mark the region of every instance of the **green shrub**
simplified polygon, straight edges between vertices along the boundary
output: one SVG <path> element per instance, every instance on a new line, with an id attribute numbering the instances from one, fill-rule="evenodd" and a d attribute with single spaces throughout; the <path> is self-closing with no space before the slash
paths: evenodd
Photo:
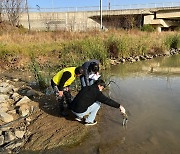
<path id="1" fill-rule="evenodd" d="M 119 47 L 119 43 L 120 44 L 118 39 L 112 36 L 108 38 L 106 42 L 105 40 L 105 43 L 104 43 L 107 49 L 107 51 L 109 55 L 110 58 L 118 58 L 119 54 L 119 49 L 120 51 Z"/>
<path id="2" fill-rule="evenodd" d="M 31 63 L 30 68 L 34 75 L 35 79 L 39 86 L 39 88 L 44 89 L 42 90 L 46 89 L 49 85 L 48 81 L 46 79 L 42 74 L 41 71 L 42 73 L 40 66 L 40 65 L 35 59 L 35 58 L 34 54 L 32 54 L 30 55 L 31 59 Z"/>
<path id="3" fill-rule="evenodd" d="M 91 39 L 86 39 L 82 41 L 82 48 L 84 52 L 85 56 L 86 55 L 85 59 L 99 59 L 102 64 L 106 64 L 106 60 L 108 56 L 107 51 L 106 53 L 106 49 L 103 42 L 103 39 L 95 38 L 89 38 Z"/>
<path id="4" fill-rule="evenodd" d="M 101 40 L 97 38 L 89 38 L 87 39 L 75 41 L 71 41 L 66 43 L 65 42 L 61 51 L 60 62 L 66 65 L 72 65 L 76 66 L 82 64 L 83 62 L 84 61 L 88 59 L 99 59 L 103 65 L 104 64 L 106 63 L 107 54 L 104 46 L 102 40 Z"/>
<path id="5" fill-rule="evenodd" d="M 170 35 L 165 38 L 165 44 L 168 49 L 173 49 L 171 48 L 175 49 L 178 49 L 180 46 L 180 35 L 178 34 L 173 34 L 175 35 Z"/>
<path id="6" fill-rule="evenodd" d="M 140 29 L 143 31 L 150 32 L 154 32 L 155 30 L 155 28 L 151 25 L 145 25 Z"/>

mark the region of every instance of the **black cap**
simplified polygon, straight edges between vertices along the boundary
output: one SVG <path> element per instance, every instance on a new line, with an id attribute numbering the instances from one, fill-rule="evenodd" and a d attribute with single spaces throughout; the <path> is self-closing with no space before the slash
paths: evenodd
<path id="1" fill-rule="evenodd" d="M 96 80 L 94 84 L 102 86 L 105 88 L 106 86 L 106 84 L 104 80 L 100 79 L 97 80 L 97 82 Z"/>
<path id="2" fill-rule="evenodd" d="M 82 66 L 78 66 L 80 67 L 76 67 L 75 72 L 76 75 L 79 75 L 84 74 L 84 71 Z"/>
<path id="3" fill-rule="evenodd" d="M 99 65 L 97 63 L 93 62 L 90 64 L 90 70 L 95 73 L 97 73 L 99 70 Z"/>

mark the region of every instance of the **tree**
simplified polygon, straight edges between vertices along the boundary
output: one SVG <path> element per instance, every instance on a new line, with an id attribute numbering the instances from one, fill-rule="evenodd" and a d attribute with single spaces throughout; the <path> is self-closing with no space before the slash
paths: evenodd
<path id="1" fill-rule="evenodd" d="M 3 3 L 5 10 L 6 13 L 9 21 L 13 26 L 18 26 L 19 24 L 19 19 L 20 15 L 25 9 L 25 0 L 4 0 Z"/>
<path id="2" fill-rule="evenodd" d="M 2 22 L 2 18 L 3 6 L 3 0 L 0 0 L 0 24 Z"/>

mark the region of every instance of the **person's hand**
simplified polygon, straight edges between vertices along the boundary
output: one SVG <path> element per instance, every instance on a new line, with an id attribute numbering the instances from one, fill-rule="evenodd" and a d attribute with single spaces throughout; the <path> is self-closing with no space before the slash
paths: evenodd
<path id="1" fill-rule="evenodd" d="M 119 109 L 120 107 L 120 111 L 124 116 L 126 113 L 126 112 L 125 108 L 121 105 L 120 105 Z"/>
<path id="2" fill-rule="evenodd" d="M 63 91 L 59 91 L 59 96 L 63 97 L 61 96 L 63 96 Z"/>

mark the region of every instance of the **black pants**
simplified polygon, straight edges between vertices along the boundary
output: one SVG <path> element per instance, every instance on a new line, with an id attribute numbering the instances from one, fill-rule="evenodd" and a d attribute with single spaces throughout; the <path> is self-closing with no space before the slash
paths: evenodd
<path id="1" fill-rule="evenodd" d="M 69 109 L 71 101 L 72 101 L 72 96 L 70 92 L 71 91 L 63 91 L 63 96 L 62 97 L 58 96 L 58 100 L 60 108 L 60 112 L 62 113 L 63 112 L 67 112 L 68 108 Z"/>
<path id="2" fill-rule="evenodd" d="M 66 115 L 68 110 L 70 106 L 70 104 L 72 100 L 72 96 L 70 92 L 69 87 L 65 87 L 63 90 L 63 94 L 62 98 L 60 95 L 59 97 L 59 90 L 57 86 L 53 81 L 52 79 L 51 81 L 51 85 L 53 89 L 56 96 L 56 98 L 59 104 L 60 110 L 60 114 L 64 115 L 62 114 Z"/>

